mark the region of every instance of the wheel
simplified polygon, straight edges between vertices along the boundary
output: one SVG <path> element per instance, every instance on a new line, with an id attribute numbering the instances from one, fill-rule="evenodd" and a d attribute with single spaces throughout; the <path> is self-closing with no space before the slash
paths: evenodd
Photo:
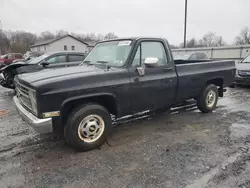
<path id="1" fill-rule="evenodd" d="M 110 114 L 103 106 L 96 104 L 87 104 L 79 107 L 73 110 L 69 117 L 66 125 L 64 128 L 64 135 L 68 143 L 76 149 L 80 151 L 86 151 L 94 149 L 100 146 L 104 143 L 106 138 L 109 134 L 112 126 L 112 122 Z"/>
<path id="2" fill-rule="evenodd" d="M 200 95 L 197 99 L 197 105 L 199 110 L 204 113 L 212 112 L 215 108 L 217 104 L 218 100 L 218 89 L 215 85 L 211 84 L 209 85 L 207 85 L 205 89 L 202 91 Z"/>

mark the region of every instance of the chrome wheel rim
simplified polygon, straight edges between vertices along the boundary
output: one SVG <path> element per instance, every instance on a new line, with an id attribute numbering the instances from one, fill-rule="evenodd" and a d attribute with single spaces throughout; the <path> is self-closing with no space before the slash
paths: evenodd
<path id="1" fill-rule="evenodd" d="M 213 107 L 216 101 L 216 95 L 215 91 L 212 90 L 208 92 L 206 99 L 206 104 L 209 108 Z"/>
<path id="2" fill-rule="evenodd" d="M 102 135 L 104 131 L 105 125 L 104 121 L 102 117 L 98 115 L 92 115 L 86 116 L 80 123 L 78 127 L 78 135 L 81 140 L 89 143 L 94 142 L 99 139 Z"/>

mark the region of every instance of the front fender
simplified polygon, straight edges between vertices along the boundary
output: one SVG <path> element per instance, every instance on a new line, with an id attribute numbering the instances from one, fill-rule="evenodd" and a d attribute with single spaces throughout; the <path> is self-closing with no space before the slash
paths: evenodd
<path id="1" fill-rule="evenodd" d="M 116 104 L 116 106 L 117 114 L 115 115 L 119 116 L 120 112 L 120 109 L 118 101 L 116 95 L 112 93 L 93 93 L 95 94 L 90 94 L 77 96 L 69 98 L 63 101 L 61 105 L 60 110 L 62 112 L 66 105 L 72 102 L 80 100 L 85 100 L 92 99 L 98 97 L 106 97 L 104 96 L 112 97 L 114 100 Z"/>

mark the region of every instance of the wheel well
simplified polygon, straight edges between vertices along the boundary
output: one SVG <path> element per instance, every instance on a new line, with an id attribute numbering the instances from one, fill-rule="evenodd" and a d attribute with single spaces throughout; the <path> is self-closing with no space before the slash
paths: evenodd
<path id="1" fill-rule="evenodd" d="M 221 78 L 215 78 L 217 79 L 213 79 L 206 82 L 206 85 L 213 84 L 219 87 L 218 89 L 219 93 L 219 97 L 223 97 L 223 79 Z"/>
<path id="2" fill-rule="evenodd" d="M 114 97 L 110 95 L 101 95 L 103 96 L 86 97 L 88 98 L 79 99 L 71 101 L 65 104 L 61 110 L 61 121 L 62 121 L 64 125 L 69 113 L 78 106 L 83 104 L 90 103 L 96 103 L 103 106 L 104 107 L 110 112 L 110 114 L 117 116 L 118 112 L 117 103 Z"/>

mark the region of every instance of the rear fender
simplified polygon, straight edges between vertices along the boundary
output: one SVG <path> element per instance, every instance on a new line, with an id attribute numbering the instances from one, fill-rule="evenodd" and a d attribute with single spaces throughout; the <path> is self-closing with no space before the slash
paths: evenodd
<path id="1" fill-rule="evenodd" d="M 223 88 L 223 84 L 224 80 L 223 77 L 216 77 L 212 78 L 206 81 L 206 83 L 204 87 L 204 89 L 207 85 L 212 84 L 216 85 L 218 87 L 219 97 L 223 97 L 223 92 L 224 92 Z"/>

